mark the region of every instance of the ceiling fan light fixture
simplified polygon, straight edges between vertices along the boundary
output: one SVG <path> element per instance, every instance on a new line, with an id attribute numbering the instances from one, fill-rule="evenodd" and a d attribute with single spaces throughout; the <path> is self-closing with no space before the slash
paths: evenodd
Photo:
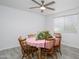
<path id="1" fill-rule="evenodd" d="M 44 10 L 47 9 L 43 6 L 39 8 L 42 10 Z"/>
<path id="2" fill-rule="evenodd" d="M 39 8 L 41 11 L 42 12 L 47 9 L 54 11 L 56 9 L 49 7 L 48 6 L 55 3 L 55 1 L 52 1 L 48 3 L 44 3 L 46 2 L 43 0 L 41 0 L 41 3 L 39 3 L 39 2 L 35 0 L 31 0 L 38 5 L 40 6 L 31 7 L 30 9 Z"/>

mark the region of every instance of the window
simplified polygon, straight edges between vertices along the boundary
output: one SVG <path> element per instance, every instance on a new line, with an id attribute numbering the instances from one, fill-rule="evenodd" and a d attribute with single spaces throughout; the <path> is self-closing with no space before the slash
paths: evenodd
<path id="1" fill-rule="evenodd" d="M 54 31 L 57 32 L 62 32 L 69 33 L 73 33 L 77 32 L 76 28 L 77 24 L 77 15 L 70 15 L 72 16 L 68 16 L 56 18 L 54 20 Z"/>

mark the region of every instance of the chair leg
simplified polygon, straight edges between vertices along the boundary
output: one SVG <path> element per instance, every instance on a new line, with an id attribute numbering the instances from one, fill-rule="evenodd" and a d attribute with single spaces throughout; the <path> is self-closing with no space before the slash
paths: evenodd
<path id="1" fill-rule="evenodd" d="M 58 59 L 57 53 L 55 54 L 56 58 L 57 59 Z"/>
<path id="2" fill-rule="evenodd" d="M 59 54 L 60 52 L 61 57 L 62 55 L 62 53 L 60 48 L 56 49 L 56 50 Z"/>
<path id="3" fill-rule="evenodd" d="M 30 55 L 28 55 L 28 59 L 32 59 Z"/>
<path id="4" fill-rule="evenodd" d="M 24 58 L 24 54 L 22 57 L 22 59 Z"/>
<path id="5" fill-rule="evenodd" d="M 38 52 L 37 50 L 35 54 L 37 58 L 38 59 L 39 57 Z"/>
<path id="6" fill-rule="evenodd" d="M 60 50 L 59 48 L 59 52 L 62 57 L 62 55 L 61 48 Z"/>
<path id="7" fill-rule="evenodd" d="M 34 57 L 34 53 L 32 53 L 32 57 Z"/>
<path id="8" fill-rule="evenodd" d="M 48 59 L 48 56 L 46 52 L 45 57 L 45 59 Z"/>
<path id="9" fill-rule="evenodd" d="M 54 55 L 52 53 L 52 59 L 54 59 Z"/>

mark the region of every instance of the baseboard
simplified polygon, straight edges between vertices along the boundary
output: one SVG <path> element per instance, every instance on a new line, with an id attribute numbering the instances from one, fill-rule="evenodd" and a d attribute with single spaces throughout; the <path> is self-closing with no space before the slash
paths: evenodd
<path id="1" fill-rule="evenodd" d="M 74 48 L 79 49 L 79 47 L 78 47 L 74 45 L 63 43 L 61 44 L 67 46 Z"/>
<path id="2" fill-rule="evenodd" d="M 1 51 L 14 48 L 18 47 L 20 46 L 16 46 L 12 47 L 9 47 L 0 49 L 0 51 Z"/>

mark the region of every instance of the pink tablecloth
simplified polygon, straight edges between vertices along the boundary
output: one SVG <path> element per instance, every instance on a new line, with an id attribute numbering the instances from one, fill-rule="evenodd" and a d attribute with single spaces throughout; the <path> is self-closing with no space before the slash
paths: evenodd
<path id="1" fill-rule="evenodd" d="M 27 38 L 27 40 L 26 40 L 28 45 L 37 47 L 38 49 L 38 47 L 43 48 L 45 48 L 50 49 L 52 46 L 53 45 L 51 41 L 41 40 L 36 40 L 36 38 L 34 37 L 30 37 L 32 38 Z"/>

